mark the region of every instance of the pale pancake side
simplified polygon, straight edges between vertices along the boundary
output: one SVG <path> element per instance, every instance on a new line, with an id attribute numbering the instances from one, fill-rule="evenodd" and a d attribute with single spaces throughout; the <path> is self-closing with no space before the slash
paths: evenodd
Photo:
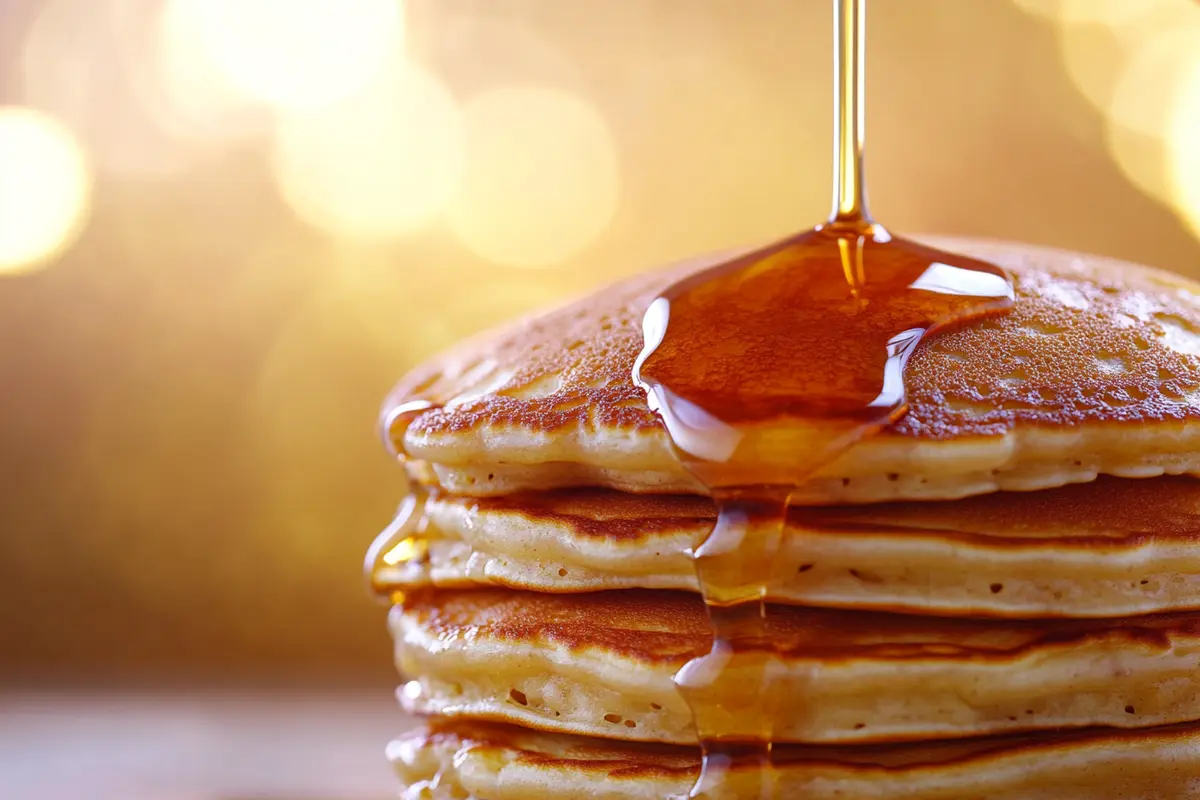
<path id="1" fill-rule="evenodd" d="M 1092 483 L 1030 493 L 998 493 L 955 501 L 793 509 L 775 574 L 782 577 L 772 586 L 771 600 L 827 607 L 886 610 L 920 614 L 1013 617 L 1117 617 L 1200 608 L 1200 480 L 1184 476 L 1136 480 L 1103 477 Z M 554 593 L 636 588 L 698 590 L 689 550 L 711 527 L 716 516 L 711 500 L 689 495 L 631 495 L 605 490 L 564 490 L 499 498 L 434 495 L 426 502 L 421 547 L 411 548 L 416 557 L 380 569 L 374 579 L 384 589 L 492 585 Z"/>
<path id="2" fill-rule="evenodd" d="M 776 741 L 833 743 L 962 737 L 1034 729 L 1103 725 L 1137 727 L 1200 719 L 1200 694 L 1194 677 L 1200 667 L 1200 617 L 1169 616 L 1117 621 L 990 622 L 857 613 L 778 606 L 769 617 L 772 639 L 779 644 L 784 672 L 772 698 Z M 671 680 L 678 668 L 711 648 L 712 635 L 702 601 L 690 594 L 633 590 L 579 595 L 546 595 L 498 590 L 419 593 L 394 609 L 390 619 L 399 670 L 410 681 L 399 693 L 409 711 L 465 718 L 498 720 L 550 731 L 634 740 L 685 743 L 694 742 L 693 718 Z M 739 710 L 758 702 L 759 680 L 723 674 L 720 729 L 735 739 L 756 736 Z"/>
<path id="3" fill-rule="evenodd" d="M 998 738 L 956 743 L 929 743 L 856 749 L 781 747 L 776 750 L 779 774 L 772 800 L 1183 800 L 1200 796 L 1200 734 L 1190 726 L 1130 731 L 1092 731 Z M 505 726 L 435 722 L 389 744 L 388 757 L 405 787 L 404 800 L 656 800 L 687 795 L 699 773 L 699 754 L 693 749 L 617 743 L 533 732 Z M 725 800 L 761 800 L 750 776 L 735 771 Z"/>
<path id="4" fill-rule="evenodd" d="M 931 244 L 999 264 L 1012 272 L 1018 291 L 1013 313 L 940 334 L 920 347 L 905 372 L 911 410 L 891 431 L 860 444 L 820 472 L 796 500 L 815 503 L 950 498 L 1004 489 L 1033 489 L 1092 480 L 1098 473 L 1135 477 L 1200 472 L 1200 288 L 1184 279 L 1134 264 L 1033 246 L 968 240 L 930 239 Z M 712 263 L 702 257 L 671 269 L 636 277 L 569 306 L 475 340 L 415 369 L 400 383 L 385 408 L 385 426 L 394 446 L 412 460 L 414 474 L 459 494 L 492 495 L 561 486 L 597 485 L 642 492 L 698 491 L 699 487 L 677 462 L 665 431 L 629 374 L 642 343 L 641 316 L 648 303 L 672 280 Z M 782 426 L 771 459 L 796 458 L 795 438 Z M 410 414 L 391 413 L 414 400 L 434 407 Z"/>

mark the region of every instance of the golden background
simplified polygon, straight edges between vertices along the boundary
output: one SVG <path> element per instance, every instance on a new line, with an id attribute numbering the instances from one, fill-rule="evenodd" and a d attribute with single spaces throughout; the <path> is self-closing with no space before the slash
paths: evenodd
<path id="1" fill-rule="evenodd" d="M 170 675 L 391 675 L 382 610 L 365 595 L 361 557 L 400 499 L 401 477 L 375 436 L 375 412 L 390 384 L 419 359 L 473 331 L 620 276 L 699 251 L 764 240 L 823 220 L 830 199 L 831 13 L 825 0 L 47 0 L 15 0 L 0 13 L 0 603 L 0 668 L 8 678 L 145 679 Z M 868 171 L 874 215 L 896 231 L 958 233 L 1017 239 L 1120 256 L 1200 277 L 1200 4 L 1187 0 L 871 0 L 868 18 Z"/>

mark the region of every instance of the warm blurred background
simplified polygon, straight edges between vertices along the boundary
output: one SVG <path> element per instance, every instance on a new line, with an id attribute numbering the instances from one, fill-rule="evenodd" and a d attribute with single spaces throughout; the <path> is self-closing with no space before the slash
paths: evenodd
<path id="1" fill-rule="evenodd" d="M 819 0 L 6 0 L 0 6 L 0 663 L 6 682 L 140 683 L 187 679 L 350 679 L 385 688 L 392 680 L 382 610 L 367 599 L 359 573 L 363 551 L 399 501 L 400 477 L 374 435 L 375 411 L 388 386 L 416 361 L 465 334 L 612 279 L 689 253 L 764 239 L 823 220 L 830 196 L 830 1 Z M 1009 237 L 1110 254 L 1200 276 L 1200 2 L 1182 0 L 873 0 L 869 16 L 869 171 L 874 213 L 895 230 Z"/>

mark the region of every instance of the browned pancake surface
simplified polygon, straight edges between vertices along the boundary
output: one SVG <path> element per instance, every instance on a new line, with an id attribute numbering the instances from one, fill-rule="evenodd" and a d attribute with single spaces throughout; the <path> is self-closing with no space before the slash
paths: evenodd
<path id="1" fill-rule="evenodd" d="M 991 545 L 1088 547 L 1135 546 L 1153 538 L 1193 541 L 1200 537 L 1200 479 L 1184 476 L 1162 476 L 1153 479 L 1133 480 L 1102 476 L 1093 482 L 1037 492 L 998 493 L 944 502 L 908 502 L 792 509 L 788 524 L 798 532 L 814 528 L 847 533 L 893 531 L 898 537 L 931 532 L 946 538 L 981 540 Z M 599 489 L 568 489 L 490 498 L 440 498 L 440 502 L 471 506 L 477 513 L 514 516 L 535 523 L 550 523 L 568 530 L 573 536 L 618 540 L 643 539 L 666 533 L 706 531 L 716 519 L 715 504 L 708 498 L 686 495 L 633 495 Z"/>
<path id="2" fill-rule="evenodd" d="M 943 439 L 1002 433 L 1015 423 L 1057 426 L 1091 423 L 1200 419 L 1200 310 L 1194 285 L 1168 274 L 1132 264 L 1044 248 L 948 240 L 938 244 L 1010 269 L 1018 290 L 1013 312 L 939 335 L 920 347 L 905 372 L 911 410 L 891 431 L 892 436 Z M 474 340 L 415 369 L 397 386 L 388 406 L 419 399 L 452 406 L 425 411 L 410 422 L 409 435 L 426 437 L 496 427 L 548 432 L 577 428 L 665 433 L 630 374 L 642 344 L 641 318 L 647 305 L 672 281 L 709 263 L 699 259 L 683 266 L 635 277 L 571 305 Z M 404 449 L 404 424 L 390 431 L 397 447 Z"/>
<path id="3" fill-rule="evenodd" d="M 713 637 L 703 602 L 694 595 L 676 592 L 634 590 L 568 595 L 549 595 L 491 589 L 416 593 L 404 603 L 404 612 L 429 634 L 444 642 L 492 640 L 513 643 L 548 642 L 575 652 L 597 648 L 644 662 L 681 664 L 708 651 Z M 1168 648 L 1171 633 L 1194 634 L 1200 631 L 1200 619 L 1193 615 L 1157 615 L 1126 621 L 1090 620 L 1043 620 L 991 622 L 977 620 L 889 615 L 781 606 L 773 608 L 769 622 L 781 656 L 835 661 L 846 658 L 1015 658 L 1031 648 L 1075 647 L 1092 638 L 1123 641 L 1130 647 Z"/>
<path id="4" fill-rule="evenodd" d="M 700 758 L 697 748 L 636 742 L 618 742 L 565 735 L 549 735 L 499 723 L 434 719 L 410 735 L 413 742 L 425 746 L 443 743 L 505 751 L 522 763 L 557 766 L 616 777 L 657 776 L 699 772 Z M 1048 755 L 1093 743 L 1133 746 L 1153 739 L 1175 739 L 1200 743 L 1200 729 L 1192 723 L 1143 729 L 1118 730 L 1105 728 L 982 737 L 966 740 L 856 745 L 852 747 L 780 744 L 774 755 L 780 766 L 803 764 L 856 765 L 888 771 L 910 769 L 922 766 L 947 766 L 1000 755 L 1040 751 Z"/>
<path id="5" fill-rule="evenodd" d="M 1179 726 L 1136 731 L 1093 730 L 1070 733 L 989 738 L 971 742 L 849 748 L 780 746 L 773 755 L 778 773 L 770 797 L 774 800 L 1026 800 L 1186 800 L 1200 790 L 1200 749 L 1195 728 Z M 648 746 L 623 746 L 566 736 L 549 736 L 501 726 L 434 725 L 392 743 L 387 753 L 407 787 L 406 800 L 419 798 L 477 800 L 556 800 L 564 798 L 660 800 L 664 797 L 685 796 L 700 771 L 696 750 Z M 744 767 L 733 767 L 721 789 L 730 800 L 762 800 L 761 788 Z"/>

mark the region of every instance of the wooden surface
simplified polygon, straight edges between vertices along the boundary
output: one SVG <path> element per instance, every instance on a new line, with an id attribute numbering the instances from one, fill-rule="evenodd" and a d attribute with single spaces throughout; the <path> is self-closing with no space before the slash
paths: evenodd
<path id="1" fill-rule="evenodd" d="M 229 690 L 128 692 L 0 691 L 0 798 L 7 800 L 292 800 L 380 800 L 397 797 L 397 786 L 382 753 L 388 740 L 414 723 L 396 708 L 394 697 L 386 691 L 337 691 Z"/>

